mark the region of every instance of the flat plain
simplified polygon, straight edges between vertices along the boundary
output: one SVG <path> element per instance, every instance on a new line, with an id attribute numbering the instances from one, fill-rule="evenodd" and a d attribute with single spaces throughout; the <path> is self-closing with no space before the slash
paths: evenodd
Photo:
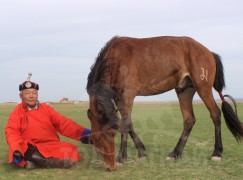
<path id="1" fill-rule="evenodd" d="M 132 115 L 134 128 L 146 147 L 147 158 L 142 161 L 137 161 L 137 151 L 130 137 L 128 140 L 128 161 L 121 166 L 115 171 L 107 172 L 101 164 L 97 163 L 97 157 L 92 145 L 84 145 L 77 141 L 61 136 L 61 140 L 71 142 L 78 146 L 81 158 L 81 160 L 69 169 L 35 169 L 30 171 L 7 163 L 8 146 L 5 139 L 5 134 L 4 130 L 10 113 L 17 104 L 11 103 L 6 103 L 0 104 L 0 145 L 1 149 L 0 154 L 0 179 L 85 179 L 140 179 L 215 179 L 243 179 L 243 143 L 238 144 L 225 125 L 224 119 L 222 116 L 222 135 L 224 150 L 222 157 L 222 161 L 217 162 L 210 160 L 214 145 L 214 127 L 212 121 L 206 108 L 203 103 L 194 103 L 194 111 L 197 120 L 185 147 L 183 156 L 181 159 L 173 161 L 166 161 L 165 158 L 173 149 L 178 141 L 182 131 L 183 123 L 179 105 L 175 102 L 171 103 L 135 103 L 133 109 Z M 90 124 L 87 116 L 88 102 L 82 102 L 78 104 L 68 103 L 63 104 L 59 103 L 50 103 L 50 105 L 60 113 L 68 117 L 78 123 L 90 128 Z M 238 102 L 238 116 L 243 123 L 243 104 Z M 120 137 L 119 131 L 116 136 L 116 152 L 118 152 Z"/>

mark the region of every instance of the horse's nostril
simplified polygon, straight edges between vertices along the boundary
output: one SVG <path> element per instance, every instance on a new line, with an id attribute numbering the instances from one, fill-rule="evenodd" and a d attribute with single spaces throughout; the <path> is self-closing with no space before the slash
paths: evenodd
<path id="1" fill-rule="evenodd" d="M 110 172 L 111 170 L 111 169 L 107 167 L 106 170 Z"/>
<path id="2" fill-rule="evenodd" d="M 106 170 L 110 172 L 111 171 L 115 171 L 117 168 L 117 166 L 113 167 L 110 167 L 106 166 Z"/>

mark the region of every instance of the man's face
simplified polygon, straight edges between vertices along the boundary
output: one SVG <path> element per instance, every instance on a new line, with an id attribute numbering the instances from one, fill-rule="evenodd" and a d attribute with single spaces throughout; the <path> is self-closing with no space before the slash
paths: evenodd
<path id="1" fill-rule="evenodd" d="M 20 98 L 22 99 L 22 103 L 23 102 L 28 106 L 32 108 L 34 108 L 37 102 L 38 98 L 38 90 L 34 89 L 24 89 L 26 90 L 22 90 L 20 93 Z"/>

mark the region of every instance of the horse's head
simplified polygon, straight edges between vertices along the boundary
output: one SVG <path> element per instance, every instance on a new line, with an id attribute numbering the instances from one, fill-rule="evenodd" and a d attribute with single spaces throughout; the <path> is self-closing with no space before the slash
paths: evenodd
<path id="1" fill-rule="evenodd" d="M 115 138 L 116 132 L 118 128 L 118 118 L 116 114 L 116 111 L 109 92 L 111 92 L 106 90 L 108 89 L 99 89 L 99 91 L 96 91 L 97 93 L 90 95 L 90 109 L 88 109 L 87 113 L 91 123 L 91 128 L 92 132 L 91 137 L 93 141 L 95 148 L 96 151 L 99 157 L 103 162 L 107 170 L 115 170 L 116 168 L 115 155 Z"/>

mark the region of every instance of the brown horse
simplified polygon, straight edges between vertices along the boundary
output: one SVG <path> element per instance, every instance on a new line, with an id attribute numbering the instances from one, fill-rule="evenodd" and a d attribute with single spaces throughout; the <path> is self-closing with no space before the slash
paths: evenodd
<path id="1" fill-rule="evenodd" d="M 130 135 L 138 151 L 138 158 L 146 156 L 144 145 L 134 130 L 131 117 L 134 98 L 137 96 L 148 96 L 163 93 L 173 89 L 176 91 L 179 101 L 184 123 L 184 128 L 181 136 L 173 151 L 168 155 L 167 159 L 176 159 L 182 156 L 183 150 L 190 133 L 196 120 L 194 115 L 192 103 L 193 97 L 196 91 L 207 107 L 215 127 L 215 142 L 214 151 L 212 155 L 213 160 L 220 159 L 223 148 L 221 136 L 221 112 L 214 99 L 212 92 L 213 87 L 219 94 L 222 100 L 222 110 L 227 126 L 238 142 L 243 136 L 243 126 L 236 114 L 228 103 L 223 99 L 222 90 L 225 85 L 223 69 L 220 57 L 196 41 L 188 37 L 163 37 L 145 38 L 141 39 L 124 37 L 113 37 L 100 52 L 94 64 L 88 77 L 87 89 L 90 100 L 90 106 L 87 113 L 91 123 L 92 137 L 97 154 L 101 157 L 107 169 L 112 170 L 116 169 L 115 154 L 115 145 L 114 140 L 117 129 L 120 129 L 121 135 L 121 141 L 119 153 L 116 158 L 117 162 L 122 163 L 127 157 L 127 144 L 128 134 Z M 121 119 L 120 125 L 117 111 L 120 111 Z"/>

